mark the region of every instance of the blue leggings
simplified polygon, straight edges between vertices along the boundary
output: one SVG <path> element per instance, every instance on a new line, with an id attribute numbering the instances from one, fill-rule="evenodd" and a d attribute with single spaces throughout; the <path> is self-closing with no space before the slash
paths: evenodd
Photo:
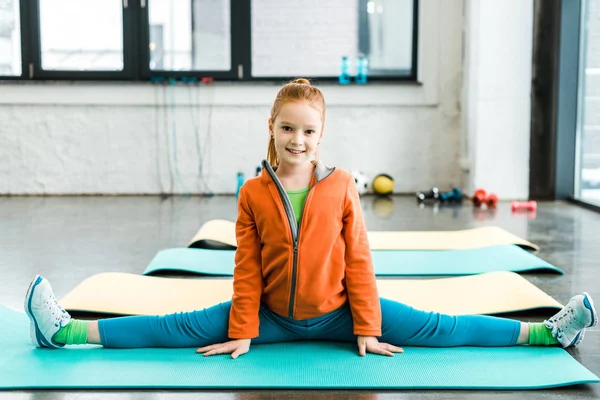
<path id="1" fill-rule="evenodd" d="M 516 344 L 520 330 L 520 321 L 481 315 L 455 316 L 421 311 L 401 303 L 381 298 L 382 320 L 382 334 L 379 341 L 400 346 L 441 347 L 462 346 L 511 346 Z M 101 343 L 104 347 L 119 348 L 172 347 L 170 348 L 199 347 L 228 341 L 228 327 L 231 302 L 226 302 L 201 310 L 157 316 L 138 316 L 103 319 L 98 322 Z M 353 333 L 353 318 L 348 304 L 321 317 L 305 320 L 296 320 L 280 316 L 262 305 L 259 312 L 260 324 L 260 332 L 258 337 L 252 340 L 254 344 L 307 340 L 356 341 L 356 337 Z"/>

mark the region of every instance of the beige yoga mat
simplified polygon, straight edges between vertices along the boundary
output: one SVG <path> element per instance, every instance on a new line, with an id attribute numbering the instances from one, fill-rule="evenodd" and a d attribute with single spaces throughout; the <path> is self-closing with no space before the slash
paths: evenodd
<path id="1" fill-rule="evenodd" d="M 504 244 L 514 244 L 527 250 L 538 251 L 539 247 L 501 228 L 493 226 L 487 226 L 469 229 L 450 231 L 369 231 L 368 236 L 371 250 L 447 250 L 479 248 L 488 246 Z M 212 249 L 235 249 L 237 245 L 235 234 L 235 223 L 229 220 L 215 219 L 207 222 L 203 225 L 189 243 L 188 247 Z"/>
<path id="2" fill-rule="evenodd" d="M 60 300 L 60 304 L 68 311 L 72 311 L 126 315 L 158 315 L 184 311 L 191 311 L 208 307 L 232 299 L 232 279 L 186 279 L 153 277 L 122 273 L 109 272 L 95 275 L 85 280 Z M 561 304 L 521 276 L 512 272 L 499 271 L 470 276 L 435 279 L 381 279 L 377 281 L 380 296 L 408 304 L 419 309 L 457 315 L 472 314 L 493 314 L 522 311 L 539 308 L 561 309 Z"/>

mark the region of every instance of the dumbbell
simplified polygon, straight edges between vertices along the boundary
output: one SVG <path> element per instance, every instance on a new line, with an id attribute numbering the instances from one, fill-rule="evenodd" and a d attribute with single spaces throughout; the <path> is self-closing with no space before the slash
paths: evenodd
<path id="1" fill-rule="evenodd" d="M 453 188 L 453 190 L 449 192 L 445 192 L 439 193 L 439 196 L 440 200 L 445 201 L 454 201 L 458 202 L 462 201 L 463 197 L 462 192 L 457 188 Z"/>
<path id="2" fill-rule="evenodd" d="M 472 200 L 475 206 L 480 206 L 485 203 L 486 199 L 486 194 L 485 190 L 481 189 L 477 189 L 473 195 Z"/>
<path id="3" fill-rule="evenodd" d="M 497 204 L 498 200 L 497 195 L 492 193 L 488 194 L 483 189 L 479 189 L 475 191 L 473 197 L 472 195 L 472 200 L 475 206 L 479 207 L 484 204 L 489 208 L 495 208 Z"/>
<path id="4" fill-rule="evenodd" d="M 418 202 L 422 202 L 426 200 L 438 200 L 440 196 L 440 194 L 438 188 L 434 187 L 428 192 L 417 192 L 416 195 Z"/>
<path id="5" fill-rule="evenodd" d="M 514 211 L 524 210 L 531 211 L 536 211 L 537 209 L 537 202 L 533 200 L 532 201 L 522 202 L 517 201 L 513 201 L 511 204 L 511 210 Z"/>
<path id="6" fill-rule="evenodd" d="M 497 195 L 494 194 L 490 194 L 486 197 L 485 202 L 488 208 L 495 208 L 497 204 L 498 200 L 498 199 Z"/>

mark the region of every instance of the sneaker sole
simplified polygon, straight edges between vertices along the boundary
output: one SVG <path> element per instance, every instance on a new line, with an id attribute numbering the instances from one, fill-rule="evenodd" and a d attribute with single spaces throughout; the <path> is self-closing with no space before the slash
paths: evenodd
<path id="1" fill-rule="evenodd" d="M 581 343 L 584 337 L 585 333 L 585 328 L 579 332 L 571 344 L 568 346 L 566 347 L 572 347 L 570 346 L 576 347 Z"/>
<path id="2" fill-rule="evenodd" d="M 592 321 L 590 325 L 579 332 L 574 341 L 570 346 L 576 347 L 581 343 L 583 339 L 585 334 L 585 330 L 588 328 L 594 327 L 597 323 L 598 320 L 596 311 L 592 300 L 588 293 L 584 292 L 583 294 L 584 298 L 583 302 L 585 307 L 589 309 L 592 314 Z"/>
<path id="3" fill-rule="evenodd" d="M 584 301 L 583 302 L 585 307 L 589 309 L 592 314 L 592 320 L 591 324 L 586 328 L 590 328 L 593 327 L 597 324 L 598 320 L 596 309 L 595 309 L 593 301 L 587 292 L 583 292 L 584 297 Z"/>
<path id="4" fill-rule="evenodd" d="M 54 348 L 55 346 L 50 345 L 46 340 L 40 330 L 37 321 L 33 315 L 31 308 L 31 300 L 36 287 L 41 283 L 43 279 L 40 275 L 36 275 L 36 277 L 32 281 L 27 291 L 25 298 L 24 308 L 26 313 L 30 319 L 31 323 L 35 329 L 35 337 L 33 334 L 33 330 L 30 330 L 30 339 L 32 340 L 33 344 L 39 347 L 47 347 Z"/>
<path id="5" fill-rule="evenodd" d="M 26 293 L 24 303 L 24 309 L 26 313 L 30 320 L 30 339 L 31 343 L 38 347 L 42 347 L 38 340 L 37 335 L 38 330 L 36 326 L 35 319 L 31 313 L 29 305 L 31 297 L 33 293 L 33 287 L 40 277 L 39 275 L 36 275 L 34 279 L 31 281 Z"/>

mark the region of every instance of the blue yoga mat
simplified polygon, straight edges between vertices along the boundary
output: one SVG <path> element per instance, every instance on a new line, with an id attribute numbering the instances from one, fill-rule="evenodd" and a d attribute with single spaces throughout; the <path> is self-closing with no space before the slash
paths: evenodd
<path id="1" fill-rule="evenodd" d="M 434 275 L 438 276 L 471 275 L 494 271 L 505 271 L 520 272 L 536 270 L 545 270 L 563 274 L 562 270 L 521 248 L 515 245 L 497 245 L 481 248 L 458 250 L 438 250 L 428 251 L 394 250 L 371 250 L 376 276 L 413 276 Z M 235 251 L 225 250 L 212 250 L 192 248 L 173 248 L 158 252 L 142 274 L 149 275 L 157 272 L 176 271 L 205 275 L 233 276 Z"/>
<path id="2" fill-rule="evenodd" d="M 252 346 L 250 352 L 235 360 L 226 355 L 206 357 L 195 353 L 195 348 L 179 349 L 105 349 L 99 346 L 69 346 L 59 350 L 34 348 L 29 341 L 29 322 L 25 314 L 16 312 L 0 306 L 0 320 L 4 323 L 0 334 L 0 389 L 121 389 L 130 388 L 153 389 L 197 388 L 208 389 L 279 389 L 283 388 L 308 389 L 435 389 L 443 388 L 476 389 L 532 389 L 600 382 L 600 379 L 560 348 L 527 346 L 492 348 L 463 347 L 442 349 L 405 347 L 405 353 L 390 357 L 371 355 L 359 357 L 354 343 L 314 342 L 294 342 Z"/>

